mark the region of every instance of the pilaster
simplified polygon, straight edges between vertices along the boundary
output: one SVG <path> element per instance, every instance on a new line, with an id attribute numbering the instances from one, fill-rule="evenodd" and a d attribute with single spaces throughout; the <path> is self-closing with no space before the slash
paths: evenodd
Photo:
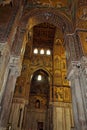
<path id="1" fill-rule="evenodd" d="M 70 103 L 58 102 L 54 102 L 53 104 L 52 102 L 53 116 L 52 114 L 53 118 L 52 116 L 53 120 L 53 129 L 51 130 L 59 130 L 57 129 L 62 130 L 71 130 L 72 122 L 72 118 L 71 120 L 72 116 L 71 112 L 72 106 Z"/>

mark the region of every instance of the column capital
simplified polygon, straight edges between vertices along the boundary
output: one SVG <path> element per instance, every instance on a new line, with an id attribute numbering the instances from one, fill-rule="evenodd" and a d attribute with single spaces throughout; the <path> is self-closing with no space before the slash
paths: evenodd
<path id="1" fill-rule="evenodd" d="M 20 68 L 14 67 L 10 67 L 11 72 L 11 76 L 12 75 L 16 77 L 19 77 L 21 72 L 22 71 L 18 69 Z"/>
<path id="2" fill-rule="evenodd" d="M 87 57 L 85 56 L 84 55 L 81 59 L 82 70 L 85 71 L 86 76 L 87 74 Z"/>
<path id="3" fill-rule="evenodd" d="M 81 64 L 79 61 L 72 61 L 69 66 L 68 69 L 67 76 L 68 80 L 70 80 L 76 78 L 80 76 L 80 72 Z"/>
<path id="4" fill-rule="evenodd" d="M 0 43 L 0 51 L 3 52 L 7 50 L 9 51 L 10 49 L 10 47 L 7 42 L 3 43 Z"/>
<path id="5" fill-rule="evenodd" d="M 17 77 L 20 76 L 22 67 L 22 62 L 20 56 L 12 56 L 11 54 L 10 58 L 9 67 L 11 70 L 11 74 L 17 76 Z"/>
<path id="6" fill-rule="evenodd" d="M 7 56 L 9 54 L 10 56 L 10 48 L 8 44 L 6 43 L 0 43 L 0 58 L 3 56 Z"/>

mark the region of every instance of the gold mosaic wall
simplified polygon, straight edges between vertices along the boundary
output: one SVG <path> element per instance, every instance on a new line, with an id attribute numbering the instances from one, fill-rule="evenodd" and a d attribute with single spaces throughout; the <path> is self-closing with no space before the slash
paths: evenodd
<path id="1" fill-rule="evenodd" d="M 52 77 L 48 77 L 50 78 L 50 99 L 52 99 L 52 88 L 54 88 L 53 91 L 53 95 L 54 101 L 65 102 L 71 102 L 71 98 L 70 91 L 69 83 L 67 79 L 67 72 L 66 63 L 65 50 L 63 46 L 63 41 L 60 35 L 60 39 L 56 40 L 53 47 L 53 53 L 49 56 L 43 55 L 37 54 L 39 55 L 34 55 L 33 52 L 32 48 L 32 44 L 29 43 L 28 42 L 26 47 L 27 51 L 25 49 L 25 56 L 23 62 L 21 75 L 18 79 L 16 84 L 15 95 L 17 97 L 21 97 L 26 99 L 29 100 L 30 85 L 31 81 L 31 77 L 33 73 L 34 72 L 39 69 L 43 69 L 50 73 L 51 76 L 52 74 Z M 28 52 L 29 54 L 31 56 L 28 56 Z M 27 49 L 29 48 L 29 50 Z M 53 84 L 52 83 L 53 80 Z M 27 47 L 28 45 L 28 48 Z M 53 79 L 52 78 L 53 76 Z"/>

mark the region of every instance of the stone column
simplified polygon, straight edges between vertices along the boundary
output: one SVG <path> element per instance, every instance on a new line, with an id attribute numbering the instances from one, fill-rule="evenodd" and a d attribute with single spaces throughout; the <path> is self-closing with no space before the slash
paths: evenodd
<path id="1" fill-rule="evenodd" d="M 80 127 L 78 117 L 78 113 L 77 104 L 76 100 L 75 91 L 74 79 L 71 80 L 71 85 L 72 99 L 73 110 L 74 116 L 74 120 L 75 126 L 75 130 L 80 130 Z M 77 127 L 77 128 L 76 129 L 76 127 Z"/>
<path id="2" fill-rule="evenodd" d="M 1 105 L 3 107 L 1 107 L 0 122 L 0 127 L 5 129 L 7 126 L 8 121 L 10 112 L 11 104 L 12 104 L 12 100 L 14 92 L 15 85 L 17 77 L 16 72 L 14 69 L 13 67 L 13 69 L 9 69 L 9 74 L 7 80 L 5 89 L 2 100 Z M 1 128 L 0 130 L 2 130 Z"/>
<path id="3" fill-rule="evenodd" d="M 75 128 L 75 130 L 87 130 L 87 122 L 86 117 L 85 113 L 86 115 L 83 102 L 82 91 L 80 81 L 80 77 L 79 66 L 77 63 L 76 66 L 75 64 L 68 75 L 68 77 L 71 82 L 72 96 L 72 102 L 74 114 Z"/>
<path id="4" fill-rule="evenodd" d="M 87 57 L 84 57 L 84 55 L 81 59 L 81 65 L 79 69 L 80 73 L 80 81 L 82 94 L 83 98 L 83 102 L 85 110 L 86 115 L 85 113 L 86 117 L 86 121 L 87 119 Z"/>
<path id="5" fill-rule="evenodd" d="M 0 104 L 1 106 L 1 102 L 3 94 L 5 89 L 5 85 L 7 80 L 9 69 L 9 62 L 10 52 L 9 45 L 8 47 L 7 43 L 3 43 L 1 44 L 0 42 Z"/>

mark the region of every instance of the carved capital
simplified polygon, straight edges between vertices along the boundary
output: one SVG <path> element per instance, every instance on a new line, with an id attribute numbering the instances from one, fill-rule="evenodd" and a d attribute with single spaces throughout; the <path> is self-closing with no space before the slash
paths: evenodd
<path id="1" fill-rule="evenodd" d="M 72 61 L 70 64 L 69 68 L 68 66 L 68 71 L 67 76 L 68 80 L 71 80 L 79 77 L 80 76 L 80 72 L 81 64 L 79 61 Z"/>
<path id="2" fill-rule="evenodd" d="M 81 59 L 81 63 L 82 71 L 86 77 L 87 79 L 87 57 L 83 56 Z"/>
<path id="3" fill-rule="evenodd" d="M 87 67 L 87 57 L 85 56 L 84 55 L 81 59 L 82 68 L 86 69 Z"/>
<path id="4" fill-rule="evenodd" d="M 72 74 L 80 76 L 82 73 L 87 76 L 87 57 L 83 56 L 80 61 L 72 61 L 68 67 L 68 77 L 72 76 L 70 75 Z M 74 71 L 73 72 L 73 73 L 70 72 Z"/>
<path id="5" fill-rule="evenodd" d="M 22 67 L 22 62 L 20 58 L 20 57 L 11 56 L 10 59 L 9 68 L 11 69 L 12 73 L 12 75 L 20 76 Z"/>
<path id="6" fill-rule="evenodd" d="M 8 51 L 10 54 L 10 49 L 8 44 L 6 43 L 0 43 L 0 56 L 1 56 L 7 53 Z"/>
<path id="7" fill-rule="evenodd" d="M 15 67 L 11 67 L 10 69 L 11 71 L 11 75 L 15 75 L 15 77 L 16 77 L 20 76 L 21 70 L 20 72 L 19 68 Z"/>

